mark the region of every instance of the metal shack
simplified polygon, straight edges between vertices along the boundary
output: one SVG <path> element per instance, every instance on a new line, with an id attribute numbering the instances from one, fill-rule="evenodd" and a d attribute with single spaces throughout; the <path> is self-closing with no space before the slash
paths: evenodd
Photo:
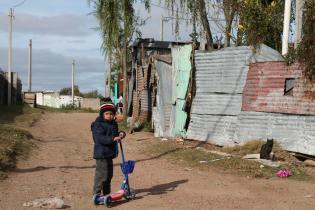
<path id="1" fill-rule="evenodd" d="M 156 136 L 173 136 L 178 135 L 185 136 L 185 131 L 184 127 L 186 123 L 187 114 L 183 109 L 186 97 L 187 89 L 189 82 L 191 70 L 191 58 L 192 45 L 188 43 L 157 41 L 150 39 L 137 39 L 133 46 L 132 61 L 132 73 L 129 88 L 129 98 L 132 98 L 132 103 L 127 106 L 132 110 L 132 117 L 134 122 L 153 122 Z"/>
<path id="2" fill-rule="evenodd" d="M 254 51 L 249 47 L 232 47 L 213 52 L 196 52 L 196 95 L 193 101 L 191 113 L 191 118 L 186 138 L 212 142 L 219 145 L 226 145 L 237 144 L 256 139 L 273 138 L 280 143 L 283 148 L 287 150 L 311 155 L 315 155 L 315 92 L 314 83 L 303 77 L 301 65 L 296 64 L 287 66 L 278 52 L 266 46 L 262 45 L 259 49 Z"/>

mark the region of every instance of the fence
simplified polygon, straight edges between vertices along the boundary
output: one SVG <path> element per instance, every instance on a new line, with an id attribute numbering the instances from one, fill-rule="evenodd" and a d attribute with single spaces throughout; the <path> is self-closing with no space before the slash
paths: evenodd
<path id="1" fill-rule="evenodd" d="M 22 102 L 22 85 L 21 81 L 18 77 L 18 73 L 16 72 L 12 72 L 11 75 L 11 99 L 11 104 L 15 105 L 16 104 L 21 104 Z M 8 102 L 8 83 L 7 76 L 8 78 L 8 73 L 0 71 L 0 105 L 6 105 Z"/>

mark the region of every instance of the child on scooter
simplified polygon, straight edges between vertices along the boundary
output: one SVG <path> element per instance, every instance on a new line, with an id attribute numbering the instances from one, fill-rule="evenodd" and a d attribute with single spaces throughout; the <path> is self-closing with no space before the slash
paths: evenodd
<path id="1" fill-rule="evenodd" d="M 97 196 L 104 196 L 110 194 L 111 190 L 111 180 L 113 176 L 113 160 L 118 154 L 118 141 L 122 139 L 119 135 L 118 130 L 118 126 L 114 118 L 116 111 L 114 105 L 110 103 L 107 103 L 100 106 L 99 115 L 96 119 L 91 125 L 92 132 L 94 144 L 94 152 L 93 157 L 96 161 L 96 165 L 94 181 L 93 194 L 93 202 Z"/>

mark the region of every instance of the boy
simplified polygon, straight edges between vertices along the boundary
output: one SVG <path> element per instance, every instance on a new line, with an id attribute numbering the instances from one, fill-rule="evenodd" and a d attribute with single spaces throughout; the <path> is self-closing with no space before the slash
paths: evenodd
<path id="1" fill-rule="evenodd" d="M 114 105 L 110 103 L 100 105 L 100 110 L 99 115 L 96 119 L 91 125 L 92 132 L 94 144 L 94 152 L 93 157 L 96 161 L 96 167 L 94 181 L 93 194 L 93 200 L 95 200 L 95 197 L 105 195 L 103 196 L 110 194 L 111 190 L 111 180 L 113 176 L 113 158 L 117 157 L 118 153 L 118 146 L 117 141 L 121 140 L 121 137 L 119 137 L 118 126 L 114 119 L 114 116 L 116 112 Z"/>

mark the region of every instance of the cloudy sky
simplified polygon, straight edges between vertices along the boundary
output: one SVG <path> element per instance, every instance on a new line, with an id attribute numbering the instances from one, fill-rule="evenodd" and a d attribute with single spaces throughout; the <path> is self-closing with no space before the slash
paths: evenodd
<path id="1" fill-rule="evenodd" d="M 71 67 L 72 59 L 76 59 L 76 74 L 75 81 L 79 86 L 81 91 L 85 92 L 97 89 L 100 93 L 104 93 L 104 83 L 105 73 L 108 65 L 104 60 L 99 48 L 101 41 L 98 31 L 93 30 L 97 25 L 95 18 L 89 14 L 92 10 L 88 5 L 86 0 L 26 0 L 25 3 L 15 8 L 15 18 L 13 24 L 13 64 L 12 69 L 17 72 L 23 83 L 23 90 L 27 90 L 28 50 L 28 43 L 31 38 L 33 42 L 33 90 L 59 90 L 64 87 L 71 87 Z M 141 3 L 137 3 L 135 9 L 144 18 L 149 18 L 146 25 L 142 28 L 143 38 L 153 38 L 158 40 L 160 36 L 160 15 L 169 16 L 169 11 L 158 6 L 158 0 L 151 0 L 157 6 L 153 6 L 150 13 L 148 14 Z M 9 8 L 23 2 L 23 0 L 0 0 L 0 66 L 3 70 L 7 70 L 8 38 L 8 18 Z M 164 40 L 174 41 L 175 37 L 172 34 L 172 26 L 170 22 L 164 22 Z M 191 33 L 191 27 L 182 22 L 181 27 L 180 40 L 185 41 L 189 40 L 188 34 Z"/>

